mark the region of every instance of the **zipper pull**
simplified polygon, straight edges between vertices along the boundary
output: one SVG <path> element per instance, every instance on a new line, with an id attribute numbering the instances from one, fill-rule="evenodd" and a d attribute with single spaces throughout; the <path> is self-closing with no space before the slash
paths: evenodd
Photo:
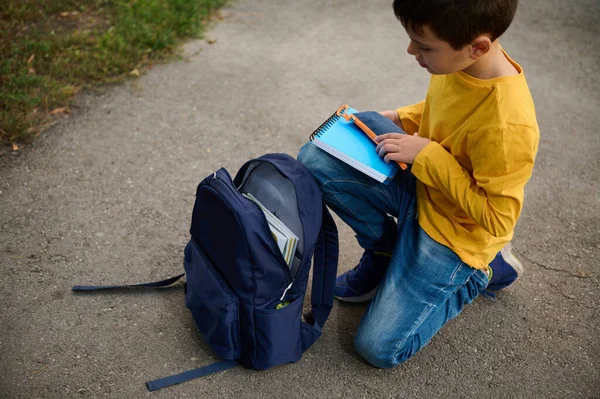
<path id="1" fill-rule="evenodd" d="M 292 287 L 293 283 L 293 279 L 292 281 L 287 287 L 284 291 L 282 297 L 281 295 L 280 301 L 282 301 L 286 294 L 288 290 Z"/>

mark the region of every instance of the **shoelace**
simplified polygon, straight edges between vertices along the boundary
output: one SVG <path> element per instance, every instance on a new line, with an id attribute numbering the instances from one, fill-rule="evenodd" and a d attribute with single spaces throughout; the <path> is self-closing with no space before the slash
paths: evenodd
<path id="1" fill-rule="evenodd" d="M 482 297 L 488 300 L 493 303 L 496 303 L 497 301 L 497 295 L 492 292 L 487 290 L 483 290 L 480 294 Z"/>

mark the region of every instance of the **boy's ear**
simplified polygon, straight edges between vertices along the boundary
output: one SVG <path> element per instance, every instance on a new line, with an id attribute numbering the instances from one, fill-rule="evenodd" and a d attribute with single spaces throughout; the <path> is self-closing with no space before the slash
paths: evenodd
<path id="1" fill-rule="evenodd" d="M 476 60 L 487 53 L 491 48 L 492 43 L 489 37 L 482 35 L 473 40 L 470 46 L 470 59 Z"/>

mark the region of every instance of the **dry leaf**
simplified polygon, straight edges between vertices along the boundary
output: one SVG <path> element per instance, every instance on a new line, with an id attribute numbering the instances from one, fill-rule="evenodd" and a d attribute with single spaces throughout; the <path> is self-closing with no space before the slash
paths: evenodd
<path id="1" fill-rule="evenodd" d="M 31 64 L 31 63 L 35 58 L 35 54 L 32 54 L 27 61 L 27 64 Z"/>
<path id="2" fill-rule="evenodd" d="M 69 113 L 70 112 L 68 108 L 66 107 L 60 107 L 62 108 L 57 108 L 51 111 L 50 114 L 50 115 L 65 114 Z"/>
<path id="3" fill-rule="evenodd" d="M 67 17 L 71 14 L 68 12 L 61 12 L 60 15 L 62 17 Z"/>
<path id="4" fill-rule="evenodd" d="M 587 271 L 579 269 L 578 271 L 577 269 L 576 275 L 581 278 L 586 278 L 590 276 L 590 275 Z"/>
<path id="5" fill-rule="evenodd" d="M 12 150 L 14 151 L 18 151 L 19 149 L 18 145 L 17 144 L 13 142 L 12 145 Z"/>
<path id="6" fill-rule="evenodd" d="M 35 72 L 36 72 L 34 68 L 30 67 L 28 70 L 28 73 L 31 74 L 35 74 Z"/>
<path id="7" fill-rule="evenodd" d="M 216 43 L 217 39 L 211 38 L 207 38 L 207 43 L 212 44 Z"/>
<path id="8" fill-rule="evenodd" d="M 140 73 L 138 69 L 137 68 L 135 69 L 130 72 L 130 75 L 132 75 L 136 77 L 139 77 L 140 75 Z"/>

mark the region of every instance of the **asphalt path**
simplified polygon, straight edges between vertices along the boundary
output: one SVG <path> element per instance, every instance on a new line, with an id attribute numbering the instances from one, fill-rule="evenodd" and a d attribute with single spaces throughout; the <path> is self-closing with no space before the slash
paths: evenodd
<path id="1" fill-rule="evenodd" d="M 343 103 L 361 110 L 386 110 L 422 100 L 430 77 L 405 50 L 409 40 L 392 13 L 391 1 L 308 0 L 300 1 L 238 0 L 208 34 L 216 43 L 198 40 L 185 44 L 183 60 L 157 66 L 139 79 L 95 93 L 80 94 L 71 116 L 45 132 L 35 143 L 14 154 L 6 148 L 0 154 L 0 398 L 303 398 L 600 398 L 600 342 L 599 297 L 600 165 L 599 2 L 595 0 L 559 1 L 523 0 L 513 25 L 500 42 L 524 68 L 537 108 L 541 139 L 534 175 L 527 187 L 525 206 L 512 244 L 527 270 L 516 286 L 499 294 L 497 304 L 479 298 L 435 336 L 431 343 L 407 363 L 389 371 L 373 368 L 360 359 L 352 347 L 353 336 L 365 306 L 336 303 L 322 337 L 299 362 L 261 372 L 237 368 L 150 394 L 143 382 L 214 362 L 214 354 L 201 339 L 185 306 L 181 286 L 161 291 L 73 295 L 71 285 L 151 281 L 180 273 L 197 183 L 222 166 L 234 174 L 244 161 L 269 152 L 297 153 L 315 127 Z M 353 267 L 361 252 L 350 230 L 340 222 L 341 272 Z"/>

